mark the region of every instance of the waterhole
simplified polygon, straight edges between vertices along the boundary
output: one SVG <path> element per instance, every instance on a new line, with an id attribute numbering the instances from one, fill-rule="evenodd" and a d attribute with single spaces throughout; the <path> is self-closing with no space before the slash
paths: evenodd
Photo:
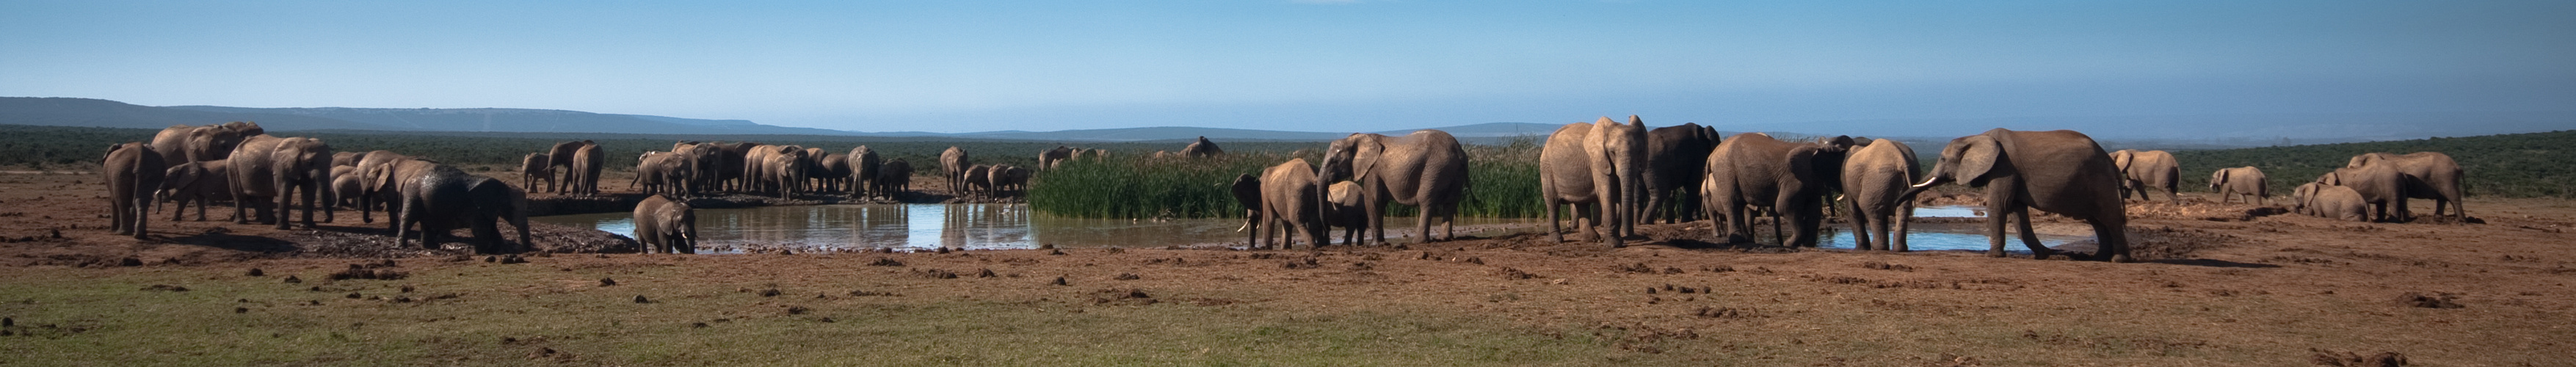
<path id="1" fill-rule="evenodd" d="M 1248 233 L 1236 231 L 1244 222 L 1239 218 L 1143 220 L 1069 218 L 1034 212 L 1024 204 L 904 204 L 896 205 L 821 205 L 696 210 L 701 248 L 717 249 L 772 248 L 838 250 L 963 248 L 968 249 L 1031 249 L 1047 243 L 1062 247 L 1091 247 L 1242 246 Z M 630 212 L 534 217 L 535 221 L 633 236 L 634 223 Z M 1492 236 L 1535 229 L 1536 219 L 1461 218 L 1456 222 L 1459 235 Z M 1387 237 L 1394 242 L 1410 242 L 1403 238 L 1414 230 L 1415 217 L 1388 217 Z"/>

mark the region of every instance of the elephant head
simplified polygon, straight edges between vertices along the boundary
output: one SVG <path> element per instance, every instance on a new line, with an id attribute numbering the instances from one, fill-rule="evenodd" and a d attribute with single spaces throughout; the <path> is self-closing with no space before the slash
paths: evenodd
<path id="1" fill-rule="evenodd" d="M 1262 198 L 1261 183 L 1256 176 L 1249 174 L 1239 174 L 1229 186 L 1229 190 L 1238 203 L 1244 207 L 1246 217 L 1242 226 L 1238 228 L 1236 232 L 1245 232 L 1256 226 L 1261 219 L 1262 210 L 1261 203 Z M 1252 235 L 1258 237 L 1257 233 Z"/>
<path id="2" fill-rule="evenodd" d="M 224 159 L 230 155 L 247 137 L 257 135 L 241 135 L 241 131 L 215 126 L 208 126 L 191 129 L 186 145 L 186 155 L 190 161 L 198 161 Z"/>

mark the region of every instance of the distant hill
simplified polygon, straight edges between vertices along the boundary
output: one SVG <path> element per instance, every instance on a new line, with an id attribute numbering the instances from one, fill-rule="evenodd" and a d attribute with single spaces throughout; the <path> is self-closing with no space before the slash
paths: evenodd
<path id="1" fill-rule="evenodd" d="M 2576 128 L 2576 111 L 2528 111 L 2516 112 L 2327 113 L 2309 114 L 2250 114 L 2105 117 L 2025 117 L 1965 119 L 1886 119 L 1760 124 L 1718 124 L 1717 128 L 1724 131 L 1765 131 L 1813 134 L 1923 137 L 1948 138 L 1975 134 L 1998 127 L 2019 130 L 2076 129 L 2108 144 L 2168 148 L 2203 148 L 2315 144 L 2524 133 Z"/>
<path id="2" fill-rule="evenodd" d="M 163 108 L 171 109 L 227 113 L 302 116 L 349 121 L 384 127 L 388 130 L 498 132 L 607 132 L 653 134 L 719 134 L 728 135 L 753 134 L 858 135 L 847 131 L 762 125 L 742 120 L 710 120 L 640 115 L 607 114 L 562 110 L 495 108 L 461 108 L 443 109 L 421 108 L 253 108 L 210 106 L 172 106 Z"/>
<path id="3" fill-rule="evenodd" d="M 267 130 L 288 130 L 342 129 L 347 130 L 395 130 L 389 127 L 323 117 L 244 112 L 217 112 L 133 105 L 109 100 L 73 98 L 0 97 L 0 123 L 29 125 L 133 128 L 159 129 L 180 124 L 197 125 L 235 121 L 257 121 Z"/>

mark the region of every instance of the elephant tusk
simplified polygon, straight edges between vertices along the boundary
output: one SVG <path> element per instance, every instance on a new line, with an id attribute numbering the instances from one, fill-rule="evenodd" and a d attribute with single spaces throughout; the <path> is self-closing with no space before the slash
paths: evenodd
<path id="1" fill-rule="evenodd" d="M 1910 186 L 1911 188 L 1918 189 L 1924 189 L 1929 188 L 1935 185 L 1941 179 L 1937 177 L 1932 177 L 1934 178 L 1929 178 L 1925 181 L 1921 183 Z"/>

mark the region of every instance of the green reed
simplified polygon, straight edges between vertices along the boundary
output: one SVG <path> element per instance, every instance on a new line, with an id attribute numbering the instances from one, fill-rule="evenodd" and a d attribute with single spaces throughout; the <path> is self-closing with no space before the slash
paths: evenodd
<path id="1" fill-rule="evenodd" d="M 1215 158 L 1181 158 L 1113 157 L 1107 160 L 1082 159 L 1036 174 L 1029 190 L 1030 208 L 1056 215 L 1091 218 L 1204 218 L 1241 217 L 1243 210 L 1230 194 L 1228 186 L 1238 174 L 1260 175 L 1261 171 L 1294 158 L 1306 159 L 1311 167 L 1322 162 L 1316 149 L 1302 149 L 1290 154 L 1273 151 L 1243 152 Z M 1542 213 L 1538 197 L 1537 138 L 1521 138 L 1494 145 L 1468 145 L 1470 183 L 1466 199 L 1460 204 L 1461 217 L 1535 217 Z M 1390 216 L 1412 216 L 1417 212 L 1413 207 L 1391 203 L 1388 212 Z"/>

